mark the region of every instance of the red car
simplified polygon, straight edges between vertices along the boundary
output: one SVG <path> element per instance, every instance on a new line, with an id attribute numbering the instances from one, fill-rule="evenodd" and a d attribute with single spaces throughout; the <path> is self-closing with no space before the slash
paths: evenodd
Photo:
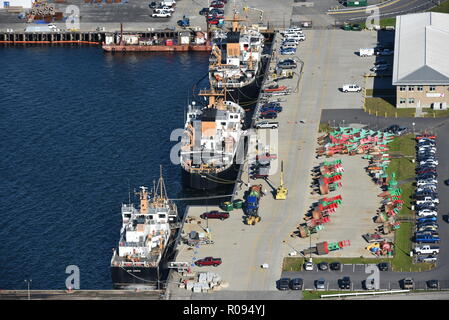
<path id="1" fill-rule="evenodd" d="M 199 216 L 203 219 L 219 219 L 223 221 L 225 219 L 229 218 L 229 213 L 225 212 L 219 212 L 221 211 L 213 210 L 215 211 L 205 212 L 201 215 Z"/>
<path id="2" fill-rule="evenodd" d="M 208 20 L 208 23 L 211 24 L 216 25 L 214 24 L 219 24 L 220 20 L 218 19 L 214 19 L 216 18 Z"/>
<path id="3" fill-rule="evenodd" d="M 215 8 L 222 8 L 224 7 L 224 3 L 222 2 L 214 2 L 210 4 L 210 7 Z"/>
<path id="4" fill-rule="evenodd" d="M 212 266 L 216 267 L 222 263 L 222 262 L 221 258 L 205 257 L 205 258 L 195 261 L 195 265 L 200 266 Z"/>

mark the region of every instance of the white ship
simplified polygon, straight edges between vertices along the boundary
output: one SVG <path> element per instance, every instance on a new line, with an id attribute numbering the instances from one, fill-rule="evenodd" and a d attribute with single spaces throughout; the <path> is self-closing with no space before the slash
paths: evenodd
<path id="1" fill-rule="evenodd" d="M 232 30 L 227 32 L 217 31 L 213 38 L 213 44 L 211 54 L 209 61 L 209 79 L 211 87 L 215 89 L 221 89 L 226 88 L 233 98 L 242 98 L 253 99 L 258 90 L 262 81 L 261 76 L 262 63 L 261 63 L 264 44 L 264 37 L 257 29 L 238 24 L 240 20 L 235 13 L 233 20 L 232 18 Z"/>
<path id="2" fill-rule="evenodd" d="M 167 259 L 173 249 L 178 219 L 177 208 L 175 204 L 167 198 L 166 191 L 161 168 L 161 176 L 151 198 L 147 187 L 142 186 L 138 193 L 140 200 L 140 207 L 136 208 L 133 203 L 122 204 L 122 225 L 118 249 L 114 251 L 111 261 L 111 273 L 114 286 L 118 288 L 139 285 L 147 287 L 157 287 L 162 275 L 166 269 Z"/>
<path id="3" fill-rule="evenodd" d="M 225 100 L 225 90 L 219 91 L 201 91 L 199 96 L 209 96 L 209 104 L 205 107 L 198 106 L 193 103 L 189 105 L 187 115 L 181 146 L 181 161 L 183 182 L 185 186 L 195 189 L 205 190 L 206 189 L 213 189 L 223 185 L 231 183 L 235 180 L 238 169 L 236 158 L 239 148 L 244 146 L 241 140 L 244 132 L 242 129 L 244 122 L 245 112 L 241 106 L 234 102 Z"/>

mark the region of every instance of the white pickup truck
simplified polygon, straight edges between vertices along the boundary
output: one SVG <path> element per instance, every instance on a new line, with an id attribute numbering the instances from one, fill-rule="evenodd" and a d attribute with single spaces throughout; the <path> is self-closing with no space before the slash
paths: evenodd
<path id="1" fill-rule="evenodd" d="M 417 247 L 414 250 L 415 253 L 419 255 L 424 254 L 438 254 L 440 249 L 438 248 L 440 247 L 435 246 L 423 245 L 425 246 Z"/>

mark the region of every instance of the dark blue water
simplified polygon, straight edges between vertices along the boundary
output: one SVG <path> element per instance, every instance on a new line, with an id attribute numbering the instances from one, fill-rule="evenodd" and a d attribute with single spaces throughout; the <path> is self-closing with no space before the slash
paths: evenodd
<path id="1" fill-rule="evenodd" d="M 169 157 L 170 149 L 176 143 L 169 140 L 171 130 L 183 127 L 184 110 L 190 89 L 207 72 L 208 58 L 207 53 L 145 54 L 104 54 L 100 49 L 91 47 L 38 47 L 20 48 L 0 48 L 0 137 L 1 141 L 0 182 L 0 289 L 26 289 L 25 279 L 32 278 L 32 289 L 65 289 L 65 270 L 67 265 L 77 265 L 80 269 L 82 289 L 111 289 L 109 266 L 112 250 L 117 245 L 121 224 L 120 207 L 122 202 L 128 202 L 128 178 L 132 189 L 142 185 L 150 185 L 159 175 L 159 163 L 164 166 L 164 175 L 170 198 L 184 196 L 180 182 L 180 167 L 172 164 Z"/>

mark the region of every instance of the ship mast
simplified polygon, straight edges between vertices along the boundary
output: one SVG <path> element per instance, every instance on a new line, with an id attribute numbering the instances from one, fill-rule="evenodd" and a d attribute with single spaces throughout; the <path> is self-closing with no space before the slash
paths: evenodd
<path id="1" fill-rule="evenodd" d="M 162 165 L 160 165 L 160 177 L 156 188 L 154 198 L 155 196 L 155 203 L 160 205 L 164 204 L 167 200 L 168 199 L 167 196 L 165 184 L 162 173 Z"/>

